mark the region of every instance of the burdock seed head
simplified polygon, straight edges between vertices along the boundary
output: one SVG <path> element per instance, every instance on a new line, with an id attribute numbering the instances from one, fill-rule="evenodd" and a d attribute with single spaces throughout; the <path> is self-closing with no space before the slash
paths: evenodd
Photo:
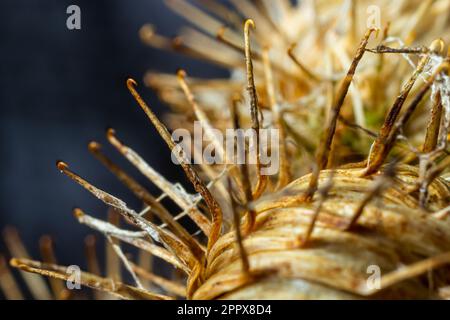
<path id="1" fill-rule="evenodd" d="M 174 40 L 160 35 L 152 25 L 143 26 L 139 34 L 146 44 L 215 63 L 230 70 L 230 78 L 207 80 L 188 77 L 188 72 L 181 69 L 175 75 L 149 72 L 144 79 L 172 109 L 165 122 L 172 129 L 182 127 L 193 133 L 193 121 L 198 120 L 208 140 L 189 146 L 189 151 L 198 156 L 212 146 L 217 156 L 234 159 L 215 131 L 252 129 L 256 132 L 255 161 L 193 165 L 164 124 L 140 96 L 135 79 L 127 79 L 126 86 L 155 129 L 166 143 L 196 192 L 190 195 L 181 185 L 169 182 L 109 129 L 106 134 L 108 142 L 161 191 L 161 195 L 153 195 L 103 153 L 101 143 L 91 142 L 88 147 L 94 156 L 143 202 L 145 208 L 137 210 L 73 172 L 65 162 L 57 162 L 58 169 L 112 209 L 108 221 L 91 216 L 76 208 L 74 212 L 77 221 L 106 236 L 108 246 L 108 276 L 101 278 L 92 236 L 85 240 L 89 272 L 80 272 L 79 284 L 125 299 L 373 299 L 450 298 L 450 188 L 448 176 L 450 161 L 448 144 L 450 121 L 450 61 L 445 49 L 448 42 L 450 1 L 307 1 L 294 5 L 289 1 L 229 1 L 234 10 L 217 1 L 200 1 L 202 8 L 187 1 L 173 0 L 166 3 L 175 11 L 189 20 L 197 28 L 185 27 Z M 5 238 L 13 259 L 11 265 L 21 270 L 62 280 L 69 280 L 66 268 L 56 265 L 50 238 L 41 240 L 44 262 L 30 260 L 16 233 L 8 228 Z M 31 278 L 24 272 L 25 280 L 36 298 L 70 298 L 60 283 L 51 282 L 51 292 L 41 278 Z M 152 265 L 128 256 L 122 243 L 137 247 L 141 257 L 155 257 L 166 267 L 175 270 L 170 278 L 160 276 Z M 0 258 L 0 285 L 9 298 L 22 297 L 4 262 Z M 263 159 L 266 154 L 279 154 L 279 170 L 272 176 L 262 174 L 268 165 Z M 263 143 L 261 132 L 267 128 L 277 130 L 280 140 L 269 146 Z M 235 135 L 233 148 L 246 150 L 244 160 L 250 157 L 248 141 Z M 190 234 L 179 220 L 187 216 L 199 230 Z M 119 263 L 131 277 L 131 284 L 122 283 Z M 162 199 L 169 199 L 180 209 L 170 213 Z"/>

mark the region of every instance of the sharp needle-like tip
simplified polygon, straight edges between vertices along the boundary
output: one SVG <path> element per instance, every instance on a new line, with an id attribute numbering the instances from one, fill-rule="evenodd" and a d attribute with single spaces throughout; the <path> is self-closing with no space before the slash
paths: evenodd
<path id="1" fill-rule="evenodd" d="M 69 168 L 68 164 L 62 161 L 58 160 L 56 163 L 57 168 L 62 172 L 68 169 Z"/>

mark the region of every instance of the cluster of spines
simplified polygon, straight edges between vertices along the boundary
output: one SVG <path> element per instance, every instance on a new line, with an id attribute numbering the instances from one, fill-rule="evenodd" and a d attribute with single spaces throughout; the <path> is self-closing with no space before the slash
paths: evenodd
<path id="1" fill-rule="evenodd" d="M 138 213 L 131 209 L 121 200 L 97 188 L 70 170 L 64 162 L 57 162 L 58 169 L 122 215 L 124 219 L 144 231 L 126 231 L 108 223 L 89 216 L 79 209 L 73 210 L 78 221 L 104 234 L 114 251 L 135 280 L 137 288 L 106 280 L 92 274 L 82 273 L 82 284 L 116 294 L 122 298 L 140 298 L 167 299 L 171 297 L 152 293 L 144 289 L 138 277 L 147 277 L 171 293 L 180 296 L 183 291 L 190 298 L 202 279 L 202 271 L 205 266 L 208 253 L 221 234 L 223 218 L 220 206 L 208 189 L 221 178 L 211 180 L 210 185 L 205 184 L 194 169 L 181 154 L 177 154 L 181 166 L 197 192 L 198 197 L 192 197 L 183 190 L 168 182 L 132 150 L 117 139 L 113 129 L 108 129 L 107 134 L 108 141 L 146 176 L 150 178 L 168 196 L 184 210 L 179 216 L 173 217 L 150 193 L 103 154 L 99 142 L 90 142 L 89 151 L 112 172 L 146 204 L 147 208 Z M 434 71 L 401 115 L 400 111 L 415 82 L 428 63 L 432 54 L 439 54 L 442 49 L 442 40 L 437 40 L 428 48 L 390 48 L 382 44 L 373 49 L 366 48 L 370 36 L 374 30 L 369 29 L 363 38 L 347 74 L 342 82 L 332 105 L 330 117 L 316 154 L 316 161 L 309 187 L 300 201 L 312 201 L 315 193 L 319 193 L 313 217 L 305 235 L 299 239 L 299 247 L 306 245 L 313 230 L 317 216 L 332 184 L 332 177 L 328 184 L 319 188 L 318 179 L 320 171 L 329 167 L 330 154 L 338 120 L 350 126 L 373 136 L 371 131 L 343 119 L 340 112 L 357 67 L 365 52 L 379 53 L 418 54 L 423 56 L 415 71 L 392 106 L 363 166 L 362 175 L 367 176 L 377 173 L 386 161 L 403 128 L 436 79 L 449 71 L 449 62 L 446 58 Z M 233 209 L 233 222 L 244 273 L 251 277 L 250 263 L 241 239 L 252 232 L 256 214 L 248 205 L 263 193 L 268 184 L 267 177 L 260 175 L 260 161 L 257 165 L 257 180 L 253 188 L 247 166 L 226 168 L 225 173 L 235 169 L 234 174 L 228 174 L 227 189 Z M 244 23 L 244 47 L 238 47 L 224 38 L 224 29 L 216 36 L 220 40 L 245 54 L 247 80 L 252 128 L 258 131 L 260 127 L 260 113 L 256 88 L 254 81 L 252 59 L 257 58 L 263 60 L 268 93 L 276 125 L 283 131 L 282 122 L 277 114 L 277 106 L 271 84 L 271 62 L 265 49 L 261 57 L 253 54 L 250 48 L 249 29 L 255 25 L 251 19 Z M 136 266 L 128 259 L 114 239 L 129 243 L 162 259 L 187 273 L 189 277 L 187 288 L 152 274 Z M 427 160 L 441 159 L 446 150 L 437 144 L 447 130 L 441 126 L 442 102 L 437 94 L 421 152 L 432 155 Z M 54 277 L 58 279 L 68 279 L 62 268 L 54 265 L 55 260 L 49 253 L 44 264 L 22 259 L 12 259 L 12 265 L 24 270 Z M 171 150 L 176 147 L 168 131 L 142 99 L 135 88 L 136 82 L 129 78 L 127 87 Z M 448 166 L 449 157 L 445 156 L 441 162 L 433 166 L 427 164 L 415 191 L 420 192 L 420 203 L 425 210 L 427 186 Z M 348 229 L 352 228 L 363 211 L 365 205 L 377 195 L 388 180 L 396 176 L 393 164 L 374 182 L 373 187 L 358 207 L 348 225 Z M 388 283 L 414 276 L 433 266 L 449 262 L 448 253 L 438 257 L 420 262 L 410 269 L 386 278 Z M 197 118 L 208 124 L 206 117 L 197 103 L 185 79 L 186 73 L 179 70 L 178 77 L 180 85 Z M 205 247 L 182 227 L 177 218 L 188 214 L 209 240 Z M 289 165 L 283 164 L 276 189 L 288 184 L 290 174 Z M 312 81 L 317 81 L 318 77 L 304 66 L 294 55 L 291 47 L 288 52 L 292 59 Z M 145 218 L 149 209 L 164 224 L 158 225 Z M 211 218 L 206 217 L 197 204 L 202 200 L 206 205 Z M 238 113 L 232 109 L 234 127 L 240 127 Z M 443 220 L 449 213 L 448 208 L 434 214 Z M 241 190 L 233 190 L 233 180 L 237 178 Z M 161 243 L 162 247 L 144 239 L 149 236 L 156 242 Z M 60 285 L 52 284 L 52 289 L 59 291 Z M 23 252 L 14 255 L 24 257 Z M 244 218 L 238 211 L 245 212 Z M 241 192 L 243 197 L 235 194 Z"/>

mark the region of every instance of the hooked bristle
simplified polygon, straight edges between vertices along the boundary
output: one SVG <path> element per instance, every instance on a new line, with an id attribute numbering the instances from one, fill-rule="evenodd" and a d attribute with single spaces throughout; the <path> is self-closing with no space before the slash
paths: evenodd
<path id="1" fill-rule="evenodd" d="M 65 163 L 65 162 L 58 160 L 56 163 L 56 167 L 62 172 L 63 172 L 69 168 L 68 164 Z"/>
<path id="2" fill-rule="evenodd" d="M 120 298 L 167 299 L 178 297 L 189 299 L 405 299 L 444 298 L 449 285 L 450 239 L 449 135 L 450 131 L 450 48 L 446 51 L 450 21 L 447 14 L 450 3 L 430 1 L 395 4 L 383 0 L 383 20 L 370 24 L 367 17 L 370 1 L 300 1 L 297 5 L 287 1 L 229 1 L 234 9 L 215 1 L 200 1 L 201 7 L 184 0 L 166 1 L 169 7 L 193 24 L 171 39 L 161 35 L 149 23 L 140 28 L 139 35 L 144 44 L 202 59 L 229 69 L 231 77 L 224 79 L 203 79 L 191 77 L 185 69 L 180 68 L 173 74 L 150 73 L 144 79 L 173 110 L 162 122 L 142 97 L 136 79 L 127 78 L 125 85 L 137 105 L 171 152 L 172 160 L 180 165 L 195 192 L 191 194 L 179 184 L 170 182 L 116 135 L 114 128 L 106 128 L 106 139 L 114 149 L 160 190 L 156 196 L 107 156 L 99 142 L 88 142 L 88 151 L 128 189 L 144 206 L 135 209 L 71 171 L 67 162 L 57 161 L 57 168 L 109 207 L 108 217 L 103 220 L 74 207 L 73 213 L 78 222 L 104 235 L 106 239 L 107 278 L 101 278 L 93 235 L 84 238 L 89 273 L 82 273 L 81 283 Z M 40 241 L 44 263 L 29 260 L 16 232 L 12 229 L 5 232 L 10 251 L 21 254 L 9 264 L 21 270 L 55 278 L 51 285 L 53 297 L 62 298 L 61 280 L 67 280 L 63 267 L 56 265 L 52 239 L 45 235 Z M 144 261 L 150 253 L 183 274 L 177 278 L 167 279 L 158 276 L 148 260 L 137 264 L 122 243 L 136 247 Z M 180 129 L 190 137 L 185 150 L 169 129 Z M 382 274 L 378 286 L 369 286 L 367 276 L 372 267 Z M 263 174 L 275 160 L 271 155 L 278 155 L 277 170 L 272 175 Z M 121 268 L 131 276 L 133 285 L 123 285 Z M 276 130 L 278 140 L 269 144 L 264 134 Z M 38 282 L 36 296 L 47 296 L 46 287 Z M 184 227 L 183 216 L 190 219 L 197 231 Z M 196 141 L 197 124 L 198 120 L 202 141 Z M 208 152 L 215 160 L 202 162 Z M 250 163 L 252 150 L 255 161 Z"/>

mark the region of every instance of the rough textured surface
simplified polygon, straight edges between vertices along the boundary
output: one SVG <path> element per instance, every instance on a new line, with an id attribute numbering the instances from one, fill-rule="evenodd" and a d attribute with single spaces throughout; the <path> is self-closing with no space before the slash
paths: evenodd
<path id="1" fill-rule="evenodd" d="M 333 176 L 333 186 L 324 202 L 311 238 L 305 247 L 299 248 L 298 240 L 304 233 L 311 220 L 317 199 L 310 203 L 294 203 L 307 187 L 308 175 L 293 182 L 277 194 L 264 197 L 253 204 L 258 213 L 255 230 L 243 241 L 249 257 L 251 273 L 255 275 L 255 279 L 244 277 L 233 232 L 220 238 L 209 255 L 205 281 L 195 294 L 193 298 L 204 299 L 222 298 L 321 299 L 363 298 L 372 294 L 365 284 L 370 275 L 367 268 L 371 265 L 379 266 L 383 276 L 401 267 L 447 252 L 450 247 L 450 219 L 440 220 L 429 213 L 419 210 L 416 199 L 406 194 L 416 176 L 414 167 L 403 166 L 394 185 L 383 192 L 382 196 L 367 205 L 353 230 L 344 230 L 364 195 L 364 190 L 368 190 L 374 178 L 360 178 L 361 169 L 338 170 Z M 376 298 L 418 299 L 436 297 L 435 285 L 449 283 L 448 267 L 432 272 L 433 282 L 429 283 L 425 277 L 399 282 L 376 294 Z M 450 185 L 443 180 L 437 180 L 430 186 L 430 195 L 441 200 L 430 204 L 437 210 L 450 202 Z M 323 171 L 319 180 L 325 182 L 331 172 Z"/>

